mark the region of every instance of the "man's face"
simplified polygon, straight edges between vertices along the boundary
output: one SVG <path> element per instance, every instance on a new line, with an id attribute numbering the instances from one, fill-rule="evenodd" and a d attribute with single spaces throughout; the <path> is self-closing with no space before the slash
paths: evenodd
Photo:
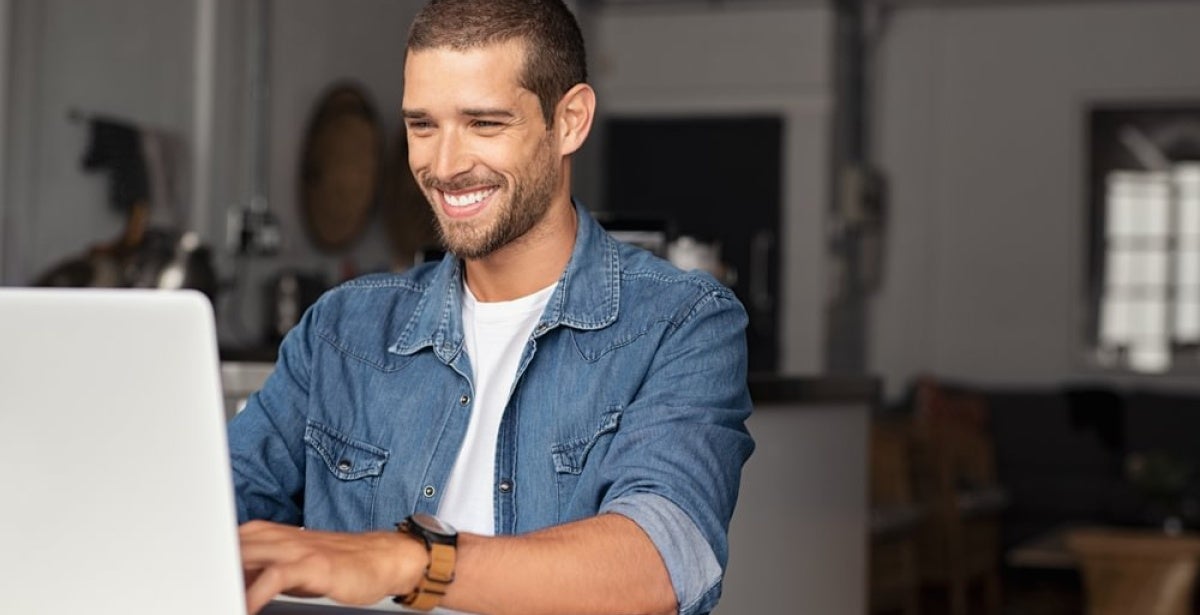
<path id="1" fill-rule="evenodd" d="M 536 95 L 518 84 L 523 58 L 523 43 L 513 41 L 465 51 L 437 48 L 411 52 L 406 59 L 403 113 L 407 128 L 409 162 L 416 179 L 434 210 L 446 248 L 462 258 L 481 259 L 524 235 L 543 218 L 556 194 L 562 192 L 562 159 L 552 132 L 547 128 Z"/>

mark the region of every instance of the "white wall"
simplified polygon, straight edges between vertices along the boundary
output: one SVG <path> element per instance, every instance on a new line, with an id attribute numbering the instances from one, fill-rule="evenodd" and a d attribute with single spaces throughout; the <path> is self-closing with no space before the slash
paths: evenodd
<path id="1" fill-rule="evenodd" d="M 873 306 L 871 359 L 873 368 L 885 377 L 893 395 L 916 373 L 925 370 L 956 379 L 993 384 L 1045 384 L 1098 375 L 1084 361 L 1085 223 L 1085 108 L 1090 102 L 1189 97 L 1200 100 L 1199 38 L 1200 4 L 1148 0 L 1124 3 L 1109 2 L 909 9 L 898 11 L 881 48 L 878 99 L 878 155 L 892 185 L 886 285 Z"/>
<path id="2" fill-rule="evenodd" d="M 782 221 L 782 309 L 781 372 L 812 373 L 821 371 L 824 316 L 824 229 L 827 200 L 832 102 L 832 12 L 823 8 L 752 3 L 709 5 L 696 3 L 645 7 L 613 7 L 598 11 L 592 48 L 592 66 L 602 113 L 670 116 L 775 113 L 785 122 Z"/>

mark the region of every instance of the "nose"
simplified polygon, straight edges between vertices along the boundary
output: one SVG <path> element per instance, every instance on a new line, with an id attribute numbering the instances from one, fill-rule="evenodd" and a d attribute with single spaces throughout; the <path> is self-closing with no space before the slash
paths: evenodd
<path id="1" fill-rule="evenodd" d="M 435 153 L 433 163 L 430 170 L 433 176 L 440 180 L 447 181 L 470 170 L 473 164 L 470 156 L 461 137 L 456 132 L 447 130 L 440 133 L 436 138 Z"/>

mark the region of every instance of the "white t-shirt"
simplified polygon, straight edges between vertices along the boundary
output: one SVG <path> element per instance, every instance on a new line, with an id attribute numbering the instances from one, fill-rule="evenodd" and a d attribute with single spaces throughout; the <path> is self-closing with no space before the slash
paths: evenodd
<path id="1" fill-rule="evenodd" d="M 469 423 L 460 452 L 454 465 L 439 507 L 438 516 L 460 531 L 484 535 L 494 535 L 495 450 L 500 423 L 513 386 L 517 368 L 525 346 L 557 284 L 552 285 L 533 294 L 510 301 L 496 302 L 479 302 L 464 284 L 463 321 L 466 348 L 474 376 L 475 398 Z"/>

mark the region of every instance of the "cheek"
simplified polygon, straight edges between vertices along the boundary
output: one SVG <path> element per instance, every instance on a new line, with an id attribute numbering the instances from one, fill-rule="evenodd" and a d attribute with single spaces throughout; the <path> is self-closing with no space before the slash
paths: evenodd
<path id="1" fill-rule="evenodd" d="M 424 147 L 419 142 L 409 139 L 407 148 L 408 156 L 408 161 L 409 167 L 413 170 L 414 174 L 419 170 L 427 166 L 428 162 L 428 157 L 424 151 Z"/>
<path id="2" fill-rule="evenodd" d="M 486 152 L 481 152 L 480 162 L 491 169 L 509 175 L 520 175 L 528 173 L 530 169 L 543 155 L 538 146 L 523 142 L 519 143 L 511 142 L 500 142 L 488 144 Z"/>
<path id="3" fill-rule="evenodd" d="M 425 190 L 425 181 L 430 174 L 430 163 L 428 158 L 416 155 L 410 151 L 408 159 L 409 169 L 419 188 L 423 191 Z"/>

